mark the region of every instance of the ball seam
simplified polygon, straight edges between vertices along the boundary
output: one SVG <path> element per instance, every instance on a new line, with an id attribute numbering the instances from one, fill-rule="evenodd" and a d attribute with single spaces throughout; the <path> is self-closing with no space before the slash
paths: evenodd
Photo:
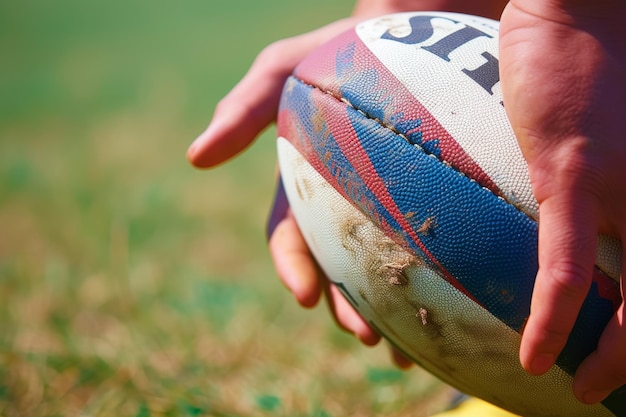
<path id="1" fill-rule="evenodd" d="M 449 162 L 440 158 L 435 154 L 429 151 L 420 145 L 409 140 L 407 136 L 392 125 L 383 121 L 352 104 L 347 98 L 337 94 L 330 90 L 325 90 L 315 85 L 308 82 L 294 74 L 292 74 L 291 78 L 302 84 L 318 91 L 331 97 L 335 100 L 343 103 L 368 119 L 374 121 L 382 127 L 390 131 L 395 135 L 400 137 L 410 145 L 414 146 L 426 155 L 435 159 L 448 168 L 453 170 L 459 175 L 465 177 L 466 179 L 487 191 L 496 197 L 525 215 L 534 222 L 538 222 L 535 218 L 504 196 L 496 193 L 489 188 L 482 185 L 476 180 L 472 178 L 462 171 L 458 169 Z"/>

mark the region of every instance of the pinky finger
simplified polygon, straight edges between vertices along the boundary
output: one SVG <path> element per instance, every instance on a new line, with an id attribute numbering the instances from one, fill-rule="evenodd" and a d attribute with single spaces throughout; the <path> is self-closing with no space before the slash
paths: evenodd
<path id="1" fill-rule="evenodd" d="M 403 369 L 407 369 L 411 367 L 414 363 L 402 353 L 393 347 L 391 347 L 391 354 L 393 362 L 400 368 Z"/>
<path id="2" fill-rule="evenodd" d="M 614 390 L 626 384 L 626 309 L 623 303 L 616 314 L 608 324 L 601 337 L 596 351 L 584 360 L 575 375 L 574 386 L 574 391 L 577 397 L 585 403 L 592 404 L 602 401 Z"/>
<path id="3" fill-rule="evenodd" d="M 337 287 L 326 279 L 326 285 L 325 290 L 330 310 L 338 325 L 355 336 L 364 344 L 370 346 L 376 345 L 379 341 L 381 337 L 367 323 L 358 313 L 346 299 Z"/>
<path id="4" fill-rule="evenodd" d="M 292 293 L 302 307 L 313 307 L 318 301 L 322 293 L 321 282 L 323 278 L 308 248 L 290 211 L 288 211 L 285 218 L 278 222 L 273 231 L 269 241 L 269 246 L 279 278 Z"/>

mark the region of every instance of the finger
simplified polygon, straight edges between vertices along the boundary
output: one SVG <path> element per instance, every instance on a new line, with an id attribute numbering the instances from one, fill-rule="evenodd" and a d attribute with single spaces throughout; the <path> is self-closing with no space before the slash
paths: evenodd
<path id="1" fill-rule="evenodd" d="M 322 291 L 320 272 L 306 244 L 292 215 L 289 211 L 287 216 L 276 226 L 269 242 L 269 246 L 278 276 L 288 289 L 292 292 L 299 304 L 305 307 L 313 307 L 319 301 Z"/>
<path id="2" fill-rule="evenodd" d="M 340 327 L 353 334 L 364 344 L 370 346 L 376 345 L 379 341 L 380 337 L 359 314 L 346 299 L 337 287 L 328 280 L 325 288 L 328 304 L 333 316 Z"/>
<path id="3" fill-rule="evenodd" d="M 319 269 L 302 235 L 292 214 L 288 211 L 287 216 L 275 226 L 269 242 L 270 250 L 279 278 L 294 295 L 298 302 L 305 307 L 313 307 L 319 301 L 322 291 L 326 293 L 328 305 L 333 317 L 339 326 L 353 334 L 366 345 L 375 345 L 381 338 L 353 308 L 335 285 L 332 285 Z"/>
<path id="4" fill-rule="evenodd" d="M 393 347 L 391 347 L 391 354 L 393 362 L 400 368 L 403 369 L 407 369 L 411 367 L 414 363 L 409 359 L 402 353 Z"/>
<path id="5" fill-rule="evenodd" d="M 590 356 L 585 359 L 578 369 L 574 381 L 574 393 L 579 400 L 588 404 L 592 404 L 602 401 L 614 390 L 626 384 L 626 311 L 623 303 L 605 329 L 599 341 L 597 349 Z"/>
<path id="6" fill-rule="evenodd" d="M 309 33 L 273 43 L 264 49 L 258 56 L 245 76 L 217 105 L 210 125 L 190 146 L 187 152 L 187 158 L 195 166 L 205 168 L 217 165 L 231 158 L 249 146 L 259 133 L 275 120 L 283 85 L 297 64 L 313 49 L 355 23 L 350 19 L 344 19 Z"/>
<path id="7" fill-rule="evenodd" d="M 567 339 L 590 287 L 595 256 L 597 225 L 589 196 L 573 196 L 574 192 L 562 191 L 549 196 L 540 204 L 539 241 L 539 268 L 532 298 L 530 315 L 523 332 L 520 350 L 520 359 L 523 366 L 530 373 L 540 375 L 548 371 L 565 345 Z M 572 201 L 578 201 L 576 207 L 572 207 Z"/>
<path id="8" fill-rule="evenodd" d="M 217 105 L 211 122 L 207 129 L 192 143 L 187 152 L 188 159 L 195 166 L 204 168 L 214 166 L 229 159 L 243 150 L 274 120 L 277 111 L 279 99 L 285 79 L 293 68 L 287 62 L 269 57 L 279 47 L 274 44 L 261 53 L 245 76 Z"/>

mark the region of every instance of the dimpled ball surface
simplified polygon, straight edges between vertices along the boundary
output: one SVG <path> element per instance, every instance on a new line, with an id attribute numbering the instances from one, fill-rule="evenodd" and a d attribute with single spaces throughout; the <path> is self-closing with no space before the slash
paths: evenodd
<path id="1" fill-rule="evenodd" d="M 621 301 L 619 285 L 621 242 L 600 235 L 593 284 L 571 337 L 555 366 L 544 376 L 534 377 L 525 373 L 518 361 L 520 333 L 527 318 L 537 265 L 537 231 L 538 205 L 534 199 L 525 162 L 506 117 L 499 84 L 496 21 L 455 13 L 422 12 L 391 15 L 364 22 L 316 50 L 298 66 L 285 85 L 278 118 L 278 154 L 283 183 L 295 218 L 317 262 L 362 316 L 404 354 L 454 387 L 524 416 L 626 416 L 626 396 L 622 390 L 615 391 L 604 403 L 592 406 L 580 404 L 572 395 L 572 376 L 580 363 L 595 347 L 603 328 Z"/>

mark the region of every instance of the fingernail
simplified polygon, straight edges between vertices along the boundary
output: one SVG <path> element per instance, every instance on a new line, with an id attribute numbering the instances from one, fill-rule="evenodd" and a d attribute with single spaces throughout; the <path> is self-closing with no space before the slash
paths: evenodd
<path id="1" fill-rule="evenodd" d="M 582 400 L 587 404 L 595 404 L 600 402 L 604 400 L 609 394 L 608 392 L 602 391 L 588 391 L 583 394 Z"/>
<path id="2" fill-rule="evenodd" d="M 189 146 L 186 154 L 189 159 L 193 160 L 202 145 L 202 144 L 206 139 L 207 133 L 211 127 L 210 125 L 206 130 L 199 135 Z"/>
<path id="3" fill-rule="evenodd" d="M 193 142 L 189 145 L 187 153 L 188 155 L 192 155 L 196 153 L 197 148 L 201 141 L 203 136 L 203 134 L 201 134 L 193 140 Z"/>
<path id="4" fill-rule="evenodd" d="M 195 153 L 195 149 L 197 145 L 196 140 L 189 145 L 189 146 L 187 150 L 187 156 L 191 158 L 192 157 L 193 157 Z"/>
<path id="5" fill-rule="evenodd" d="M 211 136 L 212 132 L 216 130 L 216 124 L 213 120 L 202 133 L 201 132 L 188 148 L 191 150 L 195 150 L 195 148 L 201 143 L 199 142 L 205 141 L 207 136 Z"/>
<path id="6" fill-rule="evenodd" d="M 190 144 L 189 149 L 190 151 L 194 152 L 196 147 L 197 148 L 201 141 L 203 141 L 209 129 L 207 128 L 208 129 L 203 132 Z"/>
<path id="7" fill-rule="evenodd" d="M 549 370 L 553 365 L 556 359 L 554 355 L 547 353 L 537 355 L 533 360 L 532 359 L 530 372 L 535 375 L 539 375 L 543 374 Z"/>

